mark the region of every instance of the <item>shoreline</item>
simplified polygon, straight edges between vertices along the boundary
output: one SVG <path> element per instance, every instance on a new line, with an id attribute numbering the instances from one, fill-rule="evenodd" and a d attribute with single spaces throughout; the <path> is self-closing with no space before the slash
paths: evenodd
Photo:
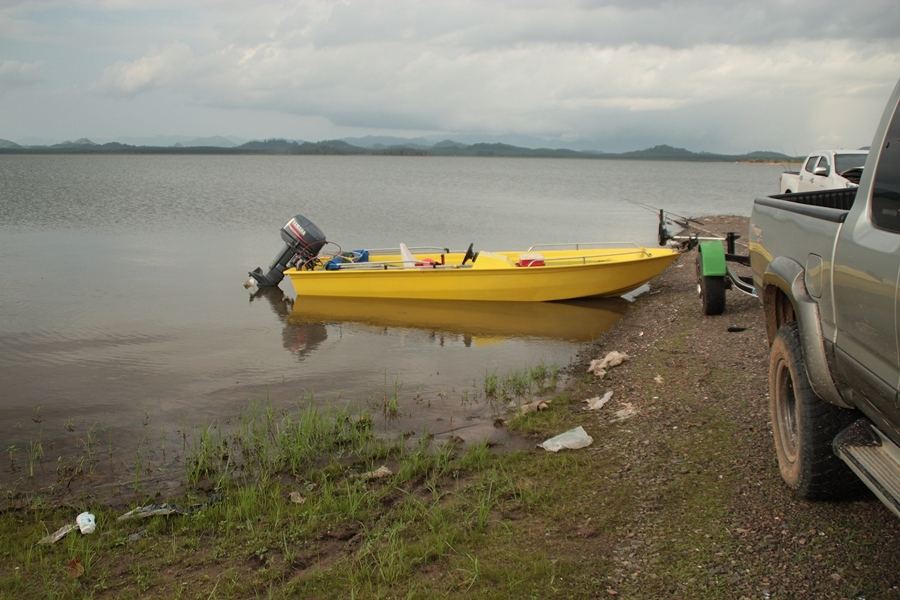
<path id="1" fill-rule="evenodd" d="M 115 517 L 134 505 L 98 507 L 98 534 L 68 538 L 52 546 L 35 546 L 35 541 L 76 514 L 75 506 L 33 505 L 0 513 L 0 595 L 27 596 L 52 590 L 63 596 L 244 597 L 267 589 L 273 596 L 368 597 L 535 594 L 564 597 L 682 598 L 755 597 L 881 598 L 900 595 L 900 524 L 870 495 L 839 504 L 796 501 L 780 480 L 773 453 L 766 406 L 767 346 L 758 300 L 728 292 L 724 316 L 701 317 L 694 284 L 694 251 L 679 258 L 611 329 L 577 353 L 564 388 L 550 396 L 547 410 L 509 418 L 507 428 L 536 442 L 581 424 L 595 442 L 587 448 L 553 454 L 535 449 L 496 454 L 485 444 L 396 444 L 370 439 L 364 420 L 313 421 L 304 434 L 299 415 L 283 421 L 263 416 L 225 446 L 212 435 L 192 453 L 193 484 L 183 497 L 147 495 L 146 502 L 208 505 L 192 513 L 118 523 Z M 589 362 L 615 349 L 632 357 L 600 379 L 585 371 Z M 746 231 L 746 217 L 713 217 L 702 220 L 707 229 Z M 256 472 L 232 470 L 220 460 L 223 452 L 254 464 Z M 583 400 L 612 391 L 612 399 L 599 411 L 585 411 Z M 365 477 L 384 463 L 393 473 L 382 479 Z M 282 463 L 272 457 L 290 447 L 297 461 Z M 84 568 L 74 577 L 63 568 L 73 560 Z M 305 444 L 288 444 L 284 431 Z"/>

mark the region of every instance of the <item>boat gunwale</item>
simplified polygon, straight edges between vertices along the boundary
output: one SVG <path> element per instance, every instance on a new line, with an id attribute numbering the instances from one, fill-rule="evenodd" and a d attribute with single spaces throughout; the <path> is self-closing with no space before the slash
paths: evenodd
<path id="1" fill-rule="evenodd" d="M 378 260 L 361 263 L 347 263 L 335 270 L 317 269 L 301 269 L 291 268 L 284 271 L 284 275 L 305 277 L 354 273 L 390 274 L 437 272 L 458 274 L 470 272 L 487 273 L 524 273 L 523 268 L 529 272 L 552 271 L 563 269 L 583 268 L 590 269 L 595 267 L 619 265 L 677 257 L 679 250 L 668 248 L 649 248 L 642 246 L 638 247 L 622 248 L 623 252 L 582 255 L 572 250 L 551 250 L 550 252 L 571 254 L 567 256 L 552 256 L 543 258 L 544 265 L 522 266 L 514 264 L 474 268 L 470 266 L 441 264 L 423 265 L 410 267 L 406 266 L 409 261 L 382 261 Z M 492 253 L 504 256 L 527 253 L 529 251 L 501 251 Z M 416 258 L 433 260 L 433 256 L 421 256 Z M 637 255 L 631 259 L 616 258 L 630 255 Z M 460 252 L 453 252 L 449 254 L 463 254 Z"/>

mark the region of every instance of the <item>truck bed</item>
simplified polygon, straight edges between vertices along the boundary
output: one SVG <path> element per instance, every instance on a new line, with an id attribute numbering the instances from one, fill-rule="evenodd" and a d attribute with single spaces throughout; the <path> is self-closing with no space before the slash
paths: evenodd
<path id="1" fill-rule="evenodd" d="M 754 284 L 759 290 L 764 288 L 764 275 L 771 260 L 776 257 L 792 257 L 806 269 L 811 269 L 821 283 L 826 283 L 820 278 L 823 273 L 820 267 L 822 258 L 830 257 L 838 230 L 846 218 L 856 196 L 856 188 L 839 189 L 776 195 L 755 200 L 752 217 L 750 261 L 753 273 Z M 829 307 L 825 305 L 824 310 L 828 311 Z"/>
<path id="2" fill-rule="evenodd" d="M 843 222 L 853 204 L 856 194 L 857 188 L 848 188 L 846 189 L 825 190 L 810 192 L 782 194 L 756 199 L 755 205 L 779 209 L 818 219 L 839 223 Z"/>
<path id="3" fill-rule="evenodd" d="M 782 194 L 774 195 L 770 197 L 780 200 L 784 200 L 807 206 L 814 206 L 823 207 L 846 211 L 849 211 L 853 204 L 856 194 L 857 188 L 847 188 L 845 189 L 821 190 L 817 191 L 787 194 Z"/>

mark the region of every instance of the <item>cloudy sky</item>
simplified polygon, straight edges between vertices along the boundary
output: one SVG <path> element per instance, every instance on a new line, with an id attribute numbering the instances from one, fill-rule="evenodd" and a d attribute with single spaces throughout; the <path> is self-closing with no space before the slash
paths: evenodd
<path id="1" fill-rule="evenodd" d="M 362 135 L 423 136 L 618 151 L 664 143 L 699 150 L 734 153 L 766 148 L 800 155 L 815 147 L 852 147 L 868 143 L 885 100 L 900 75 L 900 6 L 896 0 L 757 0 L 752 2 L 624 0 L 418 0 L 277 1 L 273 0 L 0 0 L 0 138 L 23 142 L 88 137 L 96 141 L 166 135 L 317 140 Z"/>

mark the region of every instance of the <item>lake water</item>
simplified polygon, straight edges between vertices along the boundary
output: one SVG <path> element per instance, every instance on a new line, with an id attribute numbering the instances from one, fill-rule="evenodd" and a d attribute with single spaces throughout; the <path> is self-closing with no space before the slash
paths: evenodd
<path id="1" fill-rule="evenodd" d="M 489 417 L 496 408 L 482 398 L 485 375 L 512 373 L 537 364 L 566 366 L 582 343 L 594 338 L 628 310 L 624 300 L 522 306 L 445 306 L 409 303 L 399 309 L 374 303 L 363 311 L 337 303 L 296 303 L 288 280 L 277 290 L 251 296 L 242 286 L 249 268 L 267 266 L 280 247 L 279 228 L 291 215 L 304 214 L 342 247 L 438 245 L 458 249 L 474 242 L 477 249 L 525 248 L 533 243 L 623 241 L 655 245 L 656 215 L 633 203 L 643 203 L 683 214 L 749 214 L 754 197 L 775 192 L 780 167 L 768 165 L 543 159 L 382 157 L 128 156 L 4 156 L 0 159 L 0 448 L 10 456 L 0 464 L 0 484 L 23 486 L 25 454 L 40 455 L 39 470 L 52 471 L 59 455 L 81 451 L 92 440 L 103 444 L 111 462 L 127 465 L 148 439 L 176 442 L 184 433 L 213 421 L 227 421 L 255 402 L 286 406 L 305 403 L 375 412 L 378 427 L 466 437 L 494 436 Z M 376 416 L 388 395 L 399 399 L 398 416 Z"/>

